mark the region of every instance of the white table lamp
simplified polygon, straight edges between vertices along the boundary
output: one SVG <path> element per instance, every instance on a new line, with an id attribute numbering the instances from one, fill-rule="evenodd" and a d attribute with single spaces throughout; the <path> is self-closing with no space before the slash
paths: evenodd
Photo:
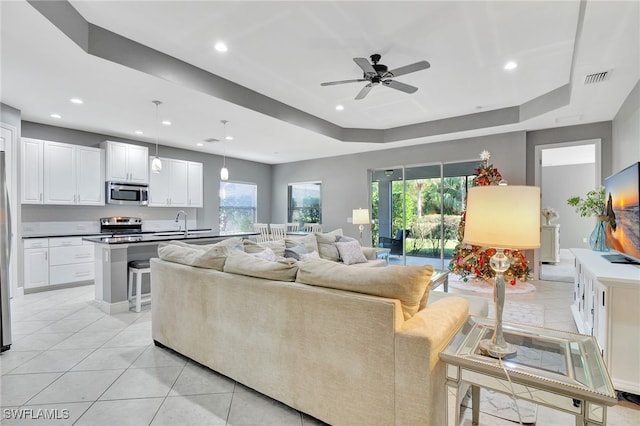
<path id="1" fill-rule="evenodd" d="M 491 357 L 502 358 L 516 353 L 516 348 L 504 340 L 502 329 L 502 318 L 505 295 L 504 273 L 510 267 L 510 261 L 503 249 L 532 249 L 540 247 L 540 188 L 530 186 L 499 186 L 480 186 L 471 188 L 468 193 L 464 239 L 465 243 L 486 248 L 494 248 L 497 252 L 490 258 L 490 265 L 496 274 L 494 292 L 495 316 L 495 327 L 493 337 L 489 340 L 483 340 L 480 345 L 483 352 Z"/>

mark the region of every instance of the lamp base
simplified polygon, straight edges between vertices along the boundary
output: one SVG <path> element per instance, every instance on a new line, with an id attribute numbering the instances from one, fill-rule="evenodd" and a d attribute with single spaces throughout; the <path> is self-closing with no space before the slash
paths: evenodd
<path id="1" fill-rule="evenodd" d="M 495 343 L 490 339 L 484 339 L 479 343 L 479 347 L 483 355 L 489 356 L 495 358 L 509 358 L 514 356 L 517 352 L 517 348 L 509 343 L 505 342 L 502 345 Z"/>

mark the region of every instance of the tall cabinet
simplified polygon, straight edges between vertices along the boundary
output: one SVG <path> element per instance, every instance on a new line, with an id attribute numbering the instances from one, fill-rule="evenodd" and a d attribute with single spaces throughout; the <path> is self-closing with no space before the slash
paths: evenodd
<path id="1" fill-rule="evenodd" d="M 597 340 L 615 389 L 640 395 L 640 266 L 611 263 L 602 257 L 603 252 L 597 252 L 587 249 L 575 249 L 570 249 L 575 258 L 574 300 L 571 309 L 576 325 L 580 333 L 593 335 Z"/>

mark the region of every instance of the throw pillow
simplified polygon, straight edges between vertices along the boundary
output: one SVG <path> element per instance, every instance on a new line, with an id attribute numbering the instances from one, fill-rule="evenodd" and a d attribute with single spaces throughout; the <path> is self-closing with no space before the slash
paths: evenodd
<path id="1" fill-rule="evenodd" d="M 353 238 L 348 236 L 340 235 L 338 236 L 337 237 L 337 242 L 346 242 L 355 241 L 359 243 L 358 239 Z"/>
<path id="2" fill-rule="evenodd" d="M 305 245 L 301 244 L 300 245 L 294 246 L 290 248 L 286 248 L 285 251 L 284 257 L 287 258 L 292 258 L 296 260 L 301 260 L 301 255 L 307 254 L 307 249 Z"/>
<path id="3" fill-rule="evenodd" d="M 421 300 L 429 288 L 430 279 L 434 269 L 432 265 L 422 266 L 390 266 L 382 268 L 357 268 L 339 263 L 321 259 L 300 262 L 296 281 L 302 283 L 318 286 L 343 290 L 400 300 L 405 320 L 409 319 L 418 311 Z"/>
<path id="4" fill-rule="evenodd" d="M 224 272 L 254 277 L 279 281 L 294 281 L 298 270 L 297 262 L 292 259 L 282 259 L 275 261 L 269 261 L 258 258 L 253 255 L 239 251 L 232 251 L 227 258 L 223 270 Z"/>
<path id="5" fill-rule="evenodd" d="M 313 252 L 300 254 L 300 260 L 302 261 L 310 259 L 319 259 L 321 258 L 318 252 L 314 251 Z"/>
<path id="6" fill-rule="evenodd" d="M 320 257 L 326 259 L 334 261 L 339 261 L 339 253 L 337 248 L 335 244 L 338 237 L 344 234 L 340 228 L 333 231 L 326 233 L 315 233 L 316 241 L 317 239 L 318 250 Z"/>
<path id="7" fill-rule="evenodd" d="M 366 263 L 367 259 L 362 251 L 361 247 L 358 241 L 350 241 L 346 242 L 336 242 L 335 245 L 343 262 L 347 265 L 355 264 L 360 263 Z"/>
<path id="8" fill-rule="evenodd" d="M 294 237 L 290 236 L 285 238 L 285 244 L 286 248 L 290 248 L 302 244 L 306 246 L 307 252 L 318 251 L 318 247 L 315 234 L 309 234 L 309 235 L 298 237 Z"/>
<path id="9" fill-rule="evenodd" d="M 243 246 L 245 253 L 255 253 L 263 251 L 266 247 L 272 249 L 276 256 L 284 256 L 285 246 L 284 240 L 262 242 L 260 243 L 250 240 L 243 240 Z"/>
<path id="10" fill-rule="evenodd" d="M 278 260 L 278 257 L 271 248 L 268 247 L 263 250 L 259 252 L 255 253 L 251 253 L 251 255 L 260 259 L 266 260 L 269 261 L 273 261 L 271 262 Z"/>

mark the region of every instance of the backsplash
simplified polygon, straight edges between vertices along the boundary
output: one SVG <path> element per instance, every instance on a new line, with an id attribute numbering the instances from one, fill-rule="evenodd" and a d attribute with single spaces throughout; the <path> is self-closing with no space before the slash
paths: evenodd
<path id="1" fill-rule="evenodd" d="M 32 222 L 22 222 L 22 237 L 63 235 L 76 234 L 100 234 L 100 226 L 97 219 L 94 221 L 56 221 Z M 164 231 L 181 230 L 183 219 L 176 223 L 174 219 L 165 219 L 161 220 L 143 220 L 143 231 Z M 196 219 L 187 219 L 187 225 L 189 229 L 196 229 L 197 225 Z"/>

